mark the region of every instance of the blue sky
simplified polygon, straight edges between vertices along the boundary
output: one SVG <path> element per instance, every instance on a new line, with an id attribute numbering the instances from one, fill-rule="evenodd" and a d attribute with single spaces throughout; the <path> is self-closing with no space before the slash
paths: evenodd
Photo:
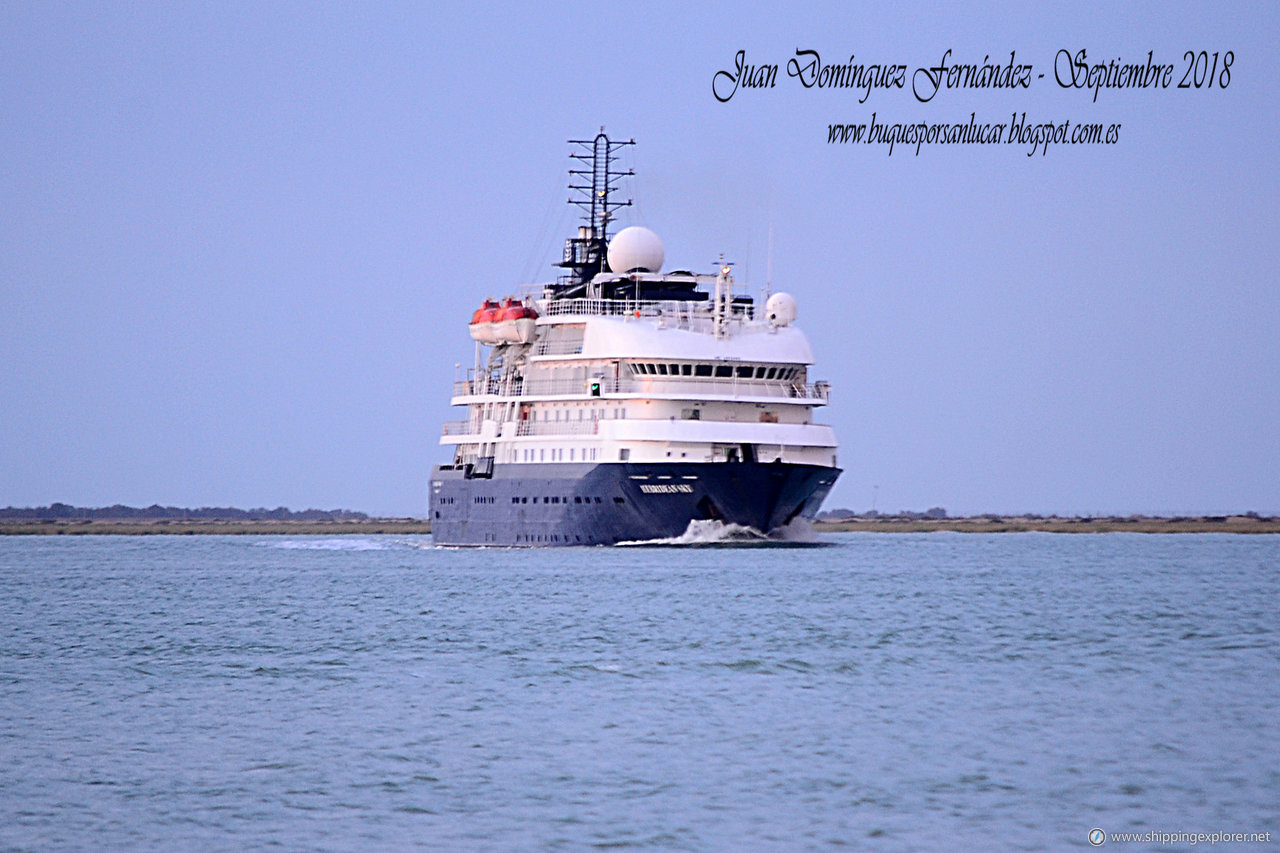
<path id="1" fill-rule="evenodd" d="M 943 506 L 953 513 L 1280 513 L 1280 319 L 1275 56 L 1280 8 L 1273 4 L 821 4 L 785 9 L 775 4 L 580 4 L 523 10 L 496 4 L 8 4 L 0 5 L 0 505 L 65 503 L 343 507 L 393 515 L 420 515 L 456 363 L 471 359 L 465 324 L 478 300 L 549 278 L 576 213 L 566 205 L 567 139 L 607 132 L 637 141 L 624 162 L 637 170 L 623 224 L 644 224 L 663 236 L 669 266 L 709 269 L 722 252 L 755 288 L 765 280 L 772 225 L 774 287 L 793 293 L 834 398 L 823 419 L 836 426 L 844 475 L 827 505 L 887 511 Z M 823 60 L 934 66 L 949 48 L 954 62 L 1028 63 L 1046 76 L 1022 90 L 948 90 L 921 104 L 908 91 L 804 89 L 784 69 L 797 49 L 819 50 Z M 1116 145 L 1056 146 L 1029 158 L 1020 145 L 903 147 L 828 145 L 829 123 L 993 121 L 1025 112 L 1031 121 L 1120 123 Z M 1055 85 L 1054 54 L 1084 49 L 1091 60 L 1172 62 L 1181 80 L 1188 50 L 1235 55 L 1227 88 L 1080 91 Z M 777 86 L 716 101 L 710 83 L 737 53 L 780 66 Z"/>

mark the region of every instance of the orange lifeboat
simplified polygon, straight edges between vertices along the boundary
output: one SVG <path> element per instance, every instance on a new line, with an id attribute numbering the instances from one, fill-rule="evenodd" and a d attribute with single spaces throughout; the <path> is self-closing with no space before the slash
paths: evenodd
<path id="1" fill-rule="evenodd" d="M 498 303 L 493 300 L 486 299 L 480 308 L 474 312 L 469 328 L 470 334 L 474 341 L 487 345 L 493 345 L 498 343 L 495 322 L 501 309 Z"/>
<path id="2" fill-rule="evenodd" d="M 534 309 L 512 298 L 508 298 L 504 301 L 495 323 L 497 339 L 501 343 L 531 343 L 536 336 L 536 321 L 538 314 Z"/>

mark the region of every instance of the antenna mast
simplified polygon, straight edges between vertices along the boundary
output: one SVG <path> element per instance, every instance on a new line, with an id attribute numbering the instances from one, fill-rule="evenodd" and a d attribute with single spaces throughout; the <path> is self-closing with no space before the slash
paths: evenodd
<path id="1" fill-rule="evenodd" d="M 764 289 L 764 297 L 763 302 L 767 302 L 772 292 L 773 266 L 774 240 L 774 226 L 771 219 L 769 229 L 768 256 L 766 278 Z"/>
<path id="2" fill-rule="evenodd" d="M 636 144 L 634 139 L 623 142 L 611 142 L 602 128 L 593 140 L 568 140 L 571 144 L 579 146 L 584 150 L 571 152 L 570 157 L 579 162 L 582 167 L 569 169 L 571 195 L 567 202 L 582 208 L 585 225 L 579 227 L 578 236 L 566 240 L 563 259 L 559 266 L 570 269 L 567 286 L 584 286 L 598 273 L 607 269 L 607 230 L 615 209 L 632 205 L 632 200 L 612 201 L 610 195 L 620 178 L 634 175 L 633 169 L 623 172 L 613 169 L 613 164 L 618 158 L 615 152 L 623 147 Z"/>

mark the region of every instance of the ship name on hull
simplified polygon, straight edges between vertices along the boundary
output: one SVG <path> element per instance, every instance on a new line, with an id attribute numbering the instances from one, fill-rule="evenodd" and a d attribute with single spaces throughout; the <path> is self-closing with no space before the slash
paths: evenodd
<path id="1" fill-rule="evenodd" d="M 693 493 L 693 486 L 686 484 L 641 484 L 639 487 L 643 493 L 654 494 L 672 494 L 676 493 L 689 494 Z"/>

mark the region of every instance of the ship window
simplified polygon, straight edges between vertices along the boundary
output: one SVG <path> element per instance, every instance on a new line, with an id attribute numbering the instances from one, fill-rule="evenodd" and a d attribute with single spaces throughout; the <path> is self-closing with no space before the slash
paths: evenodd
<path id="1" fill-rule="evenodd" d="M 580 496 L 575 496 L 574 499 L 574 503 L 579 505 L 582 501 Z"/>
<path id="2" fill-rule="evenodd" d="M 755 378 L 760 379 L 765 377 L 766 368 L 761 366 L 755 368 Z"/>
<path id="3" fill-rule="evenodd" d="M 560 502 L 558 496 L 553 496 L 551 499 L 551 503 L 556 504 Z"/>
<path id="4" fill-rule="evenodd" d="M 712 375 L 712 366 L 708 364 L 699 364 L 695 366 L 695 375 L 697 376 L 708 377 Z"/>
<path id="5" fill-rule="evenodd" d="M 667 375 L 667 365 L 661 363 L 656 365 L 658 374 L 661 375 Z"/>
<path id="6" fill-rule="evenodd" d="M 545 449 L 539 449 L 539 461 L 545 461 Z"/>
<path id="7" fill-rule="evenodd" d="M 614 497 L 613 501 L 617 504 L 622 504 L 625 502 L 623 497 Z"/>
<path id="8" fill-rule="evenodd" d="M 676 364 L 670 364 L 669 369 L 670 375 L 680 375 L 680 365 Z"/>
<path id="9" fill-rule="evenodd" d="M 774 379 L 776 376 L 777 368 L 773 367 L 769 367 L 766 372 L 765 377 L 767 379 Z"/>
<path id="10" fill-rule="evenodd" d="M 715 377 L 732 377 L 732 367 L 727 365 L 719 365 L 715 367 Z"/>
<path id="11" fill-rule="evenodd" d="M 628 461 L 630 454 L 630 448 L 621 448 L 619 451 L 619 461 Z"/>
<path id="12" fill-rule="evenodd" d="M 570 461 L 574 461 L 575 452 L 573 448 L 570 448 L 569 453 L 569 457 Z"/>
<path id="13" fill-rule="evenodd" d="M 692 375 L 692 364 L 685 364 L 681 366 L 681 374 L 687 376 Z"/>
<path id="14" fill-rule="evenodd" d="M 749 366 L 737 366 L 737 378 L 749 378 L 752 376 L 753 368 Z"/>

